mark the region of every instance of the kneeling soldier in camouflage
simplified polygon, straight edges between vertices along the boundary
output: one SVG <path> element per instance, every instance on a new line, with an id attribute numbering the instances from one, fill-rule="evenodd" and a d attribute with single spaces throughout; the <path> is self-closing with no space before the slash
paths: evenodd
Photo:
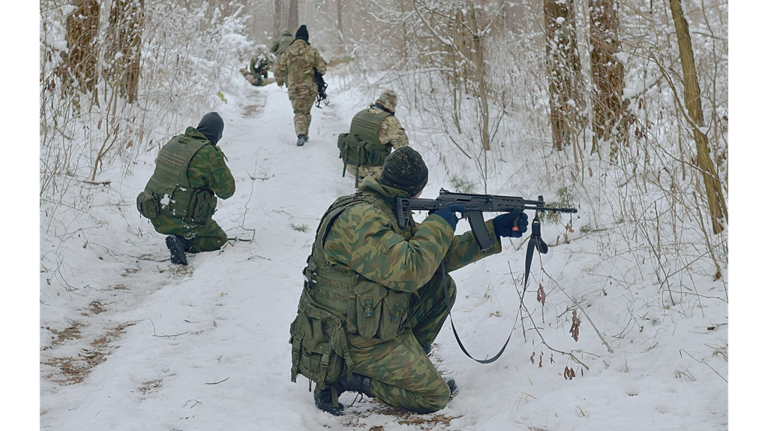
<path id="1" fill-rule="evenodd" d="M 187 265 L 186 252 L 195 253 L 220 249 L 227 242 L 227 235 L 212 218 L 216 208 L 217 198 L 227 199 L 235 193 L 235 181 L 225 162 L 225 156 L 217 144 L 222 137 L 224 122 L 217 112 L 205 114 L 196 128 L 188 127 L 183 135 L 176 135 L 160 150 L 155 170 L 144 190 L 137 196 L 137 207 L 142 216 L 149 218 L 157 232 L 168 235 L 165 242 L 171 254 L 171 263 Z"/>
<path id="2" fill-rule="evenodd" d="M 437 210 L 419 224 L 410 217 L 410 227 L 402 230 L 397 224 L 395 197 L 418 197 L 427 183 L 428 170 L 418 152 L 407 145 L 394 151 L 385 160 L 380 178 L 366 177 L 355 194 L 337 199 L 326 212 L 320 223 L 304 275 L 306 280 L 299 302 L 297 316 L 291 325 L 292 363 L 292 381 L 300 373 L 316 384 L 314 399 L 317 407 L 335 415 L 341 415 L 344 407 L 338 403 L 338 395 L 345 391 L 359 392 L 392 406 L 419 413 L 433 412 L 444 408 L 456 386 L 452 381 L 445 381 L 426 355 L 442 326 L 455 299 L 456 285 L 449 275 L 446 280 L 449 298 L 446 302 L 440 264 L 443 260 L 449 272 L 501 251 L 499 236 L 520 236 L 527 228 L 527 216 L 518 212 L 506 213 L 486 222 L 487 229 L 496 240 L 493 247 L 483 253 L 470 231 L 454 237 L 458 213 L 465 209 L 457 205 Z M 512 233 L 512 224 L 516 218 L 520 230 Z"/>

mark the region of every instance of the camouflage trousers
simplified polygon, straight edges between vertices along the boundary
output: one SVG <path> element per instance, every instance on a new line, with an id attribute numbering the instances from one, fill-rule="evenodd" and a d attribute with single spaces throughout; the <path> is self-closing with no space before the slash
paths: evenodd
<path id="1" fill-rule="evenodd" d="M 311 111 L 317 95 L 317 86 L 313 84 L 311 85 L 302 85 L 300 84 L 291 86 L 288 91 L 289 98 L 292 104 L 294 115 L 294 126 L 296 135 L 303 135 L 308 136 L 309 127 L 311 122 Z"/>
<path id="2" fill-rule="evenodd" d="M 263 82 L 263 77 L 259 75 L 255 75 L 251 73 L 246 69 L 242 68 L 238 70 L 240 71 L 240 72 L 245 78 L 248 82 L 255 86 L 261 86 Z"/>
<path id="3" fill-rule="evenodd" d="M 190 241 L 191 245 L 189 252 L 194 253 L 217 250 L 221 248 L 227 241 L 227 235 L 219 225 L 211 218 L 204 223 L 196 223 L 191 221 L 191 219 L 174 217 L 162 214 L 155 218 L 150 220 L 158 233 L 169 235 L 179 235 Z"/>
<path id="4" fill-rule="evenodd" d="M 371 391 L 378 400 L 388 405 L 419 413 L 430 413 L 444 408 L 448 401 L 451 393 L 448 386 L 423 350 L 423 346 L 430 346 L 436 337 L 448 315 L 443 288 L 443 277 L 436 274 L 429 283 L 418 291 L 418 298 L 411 305 L 410 330 L 402 333 L 391 341 L 370 345 L 372 340 L 353 335 L 348 335 L 351 356 L 355 364 L 352 371 L 371 378 Z M 456 285 L 449 275 L 448 280 L 449 300 L 452 308 L 456 295 Z"/>
<path id="5" fill-rule="evenodd" d="M 275 78 L 265 78 L 259 75 L 255 75 L 249 72 L 244 68 L 239 69 L 241 73 L 245 78 L 246 80 L 254 86 L 265 86 L 275 82 Z"/>

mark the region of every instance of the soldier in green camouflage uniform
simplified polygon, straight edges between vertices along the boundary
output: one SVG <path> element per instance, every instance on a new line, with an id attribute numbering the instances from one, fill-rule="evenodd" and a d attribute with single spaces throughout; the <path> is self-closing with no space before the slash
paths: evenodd
<path id="1" fill-rule="evenodd" d="M 278 58 L 286 51 L 288 47 L 294 39 L 293 35 L 291 33 L 288 29 L 284 29 L 281 34 L 279 38 L 276 39 L 271 47 L 270 51 Z"/>
<path id="2" fill-rule="evenodd" d="M 311 120 L 311 109 L 318 93 L 317 85 L 314 80 L 315 71 L 321 75 L 325 74 L 327 66 L 325 61 L 315 48 L 311 47 L 308 41 L 308 32 L 305 25 L 301 25 L 296 33 L 296 37 L 277 62 L 274 74 L 279 87 L 286 84 L 294 112 L 294 123 L 298 146 L 303 146 L 308 139 L 308 133 Z"/>
<path id="3" fill-rule="evenodd" d="M 397 97 L 393 90 L 385 90 L 370 107 L 357 113 L 352 121 L 349 134 L 355 136 L 359 140 L 366 140 L 365 136 L 376 137 L 365 144 L 365 150 L 373 154 L 365 158 L 367 164 L 359 165 L 349 161 L 342 152 L 342 158 L 345 163 L 346 171 L 356 178 L 356 187 L 360 179 L 368 175 L 372 175 L 376 179 L 380 176 L 384 159 L 392 150 L 408 145 L 408 136 L 398 120 L 394 115 L 397 104 Z M 351 148 L 347 147 L 351 151 L 355 151 Z"/>
<path id="4" fill-rule="evenodd" d="M 306 280 L 299 303 L 297 317 L 291 325 L 292 363 L 292 381 L 300 373 L 315 383 L 315 403 L 320 409 L 336 415 L 343 413 L 343 406 L 338 403 L 338 395 L 345 391 L 357 391 L 389 405 L 420 413 L 434 412 L 445 407 L 455 387 L 441 377 L 426 353 L 440 330 L 455 299 L 456 285 L 450 276 L 443 278 L 440 267 L 442 261 L 449 272 L 501 251 L 499 236 L 520 236 L 527 228 L 527 216 L 518 212 L 503 214 L 485 223 L 489 233 L 497 239 L 493 247 L 483 253 L 470 231 L 455 237 L 456 214 L 465 208 L 457 205 L 435 211 L 419 224 L 410 217 L 410 228 L 402 229 L 397 225 L 395 197 L 418 197 L 427 181 L 428 171 L 420 155 L 407 145 L 394 151 L 386 159 L 379 180 L 366 176 L 355 195 L 341 197 L 328 209 L 320 222 L 311 254 L 304 272 Z M 512 233 L 512 225 L 517 218 L 520 231 Z M 449 298 L 445 299 L 444 282 Z"/>
<path id="5" fill-rule="evenodd" d="M 235 181 L 225 162 L 225 156 L 217 144 L 222 136 L 224 122 L 217 112 L 205 114 L 196 128 L 188 127 L 183 135 L 174 136 L 160 151 L 154 173 L 137 199 L 137 206 L 141 214 L 149 219 L 157 232 L 168 235 L 166 244 L 171 253 L 171 263 L 187 265 L 186 252 L 195 253 L 220 249 L 227 242 L 227 235 L 212 218 L 218 198 L 227 199 L 235 193 Z"/>

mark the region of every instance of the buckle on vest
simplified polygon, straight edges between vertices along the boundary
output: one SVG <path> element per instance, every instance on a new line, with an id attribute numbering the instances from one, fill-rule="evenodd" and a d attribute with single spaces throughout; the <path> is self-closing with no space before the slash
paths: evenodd
<path id="1" fill-rule="evenodd" d="M 304 288 L 305 287 L 311 290 L 316 284 L 317 282 L 317 273 L 313 272 L 308 266 L 304 268 L 303 272 L 305 280 L 304 284 Z"/>

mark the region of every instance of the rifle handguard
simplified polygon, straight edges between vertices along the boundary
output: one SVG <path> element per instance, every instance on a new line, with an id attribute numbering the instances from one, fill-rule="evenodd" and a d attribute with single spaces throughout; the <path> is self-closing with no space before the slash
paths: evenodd
<path id="1" fill-rule="evenodd" d="M 398 225 L 402 230 L 409 227 L 411 211 L 429 210 L 433 211 L 451 205 L 463 205 L 466 209 L 464 213 L 468 219 L 473 234 L 480 248 L 485 251 L 493 247 L 495 239 L 491 237 L 485 226 L 482 214 L 484 212 L 506 212 L 531 210 L 570 213 L 576 213 L 577 209 L 569 208 L 546 207 L 543 196 L 538 196 L 538 200 L 526 200 L 520 197 L 493 195 L 452 193 L 441 188 L 439 196 L 435 199 L 411 198 L 396 197 L 396 213 Z M 519 231 L 516 221 L 512 228 L 513 231 Z M 534 229 L 540 229 L 537 224 Z"/>

